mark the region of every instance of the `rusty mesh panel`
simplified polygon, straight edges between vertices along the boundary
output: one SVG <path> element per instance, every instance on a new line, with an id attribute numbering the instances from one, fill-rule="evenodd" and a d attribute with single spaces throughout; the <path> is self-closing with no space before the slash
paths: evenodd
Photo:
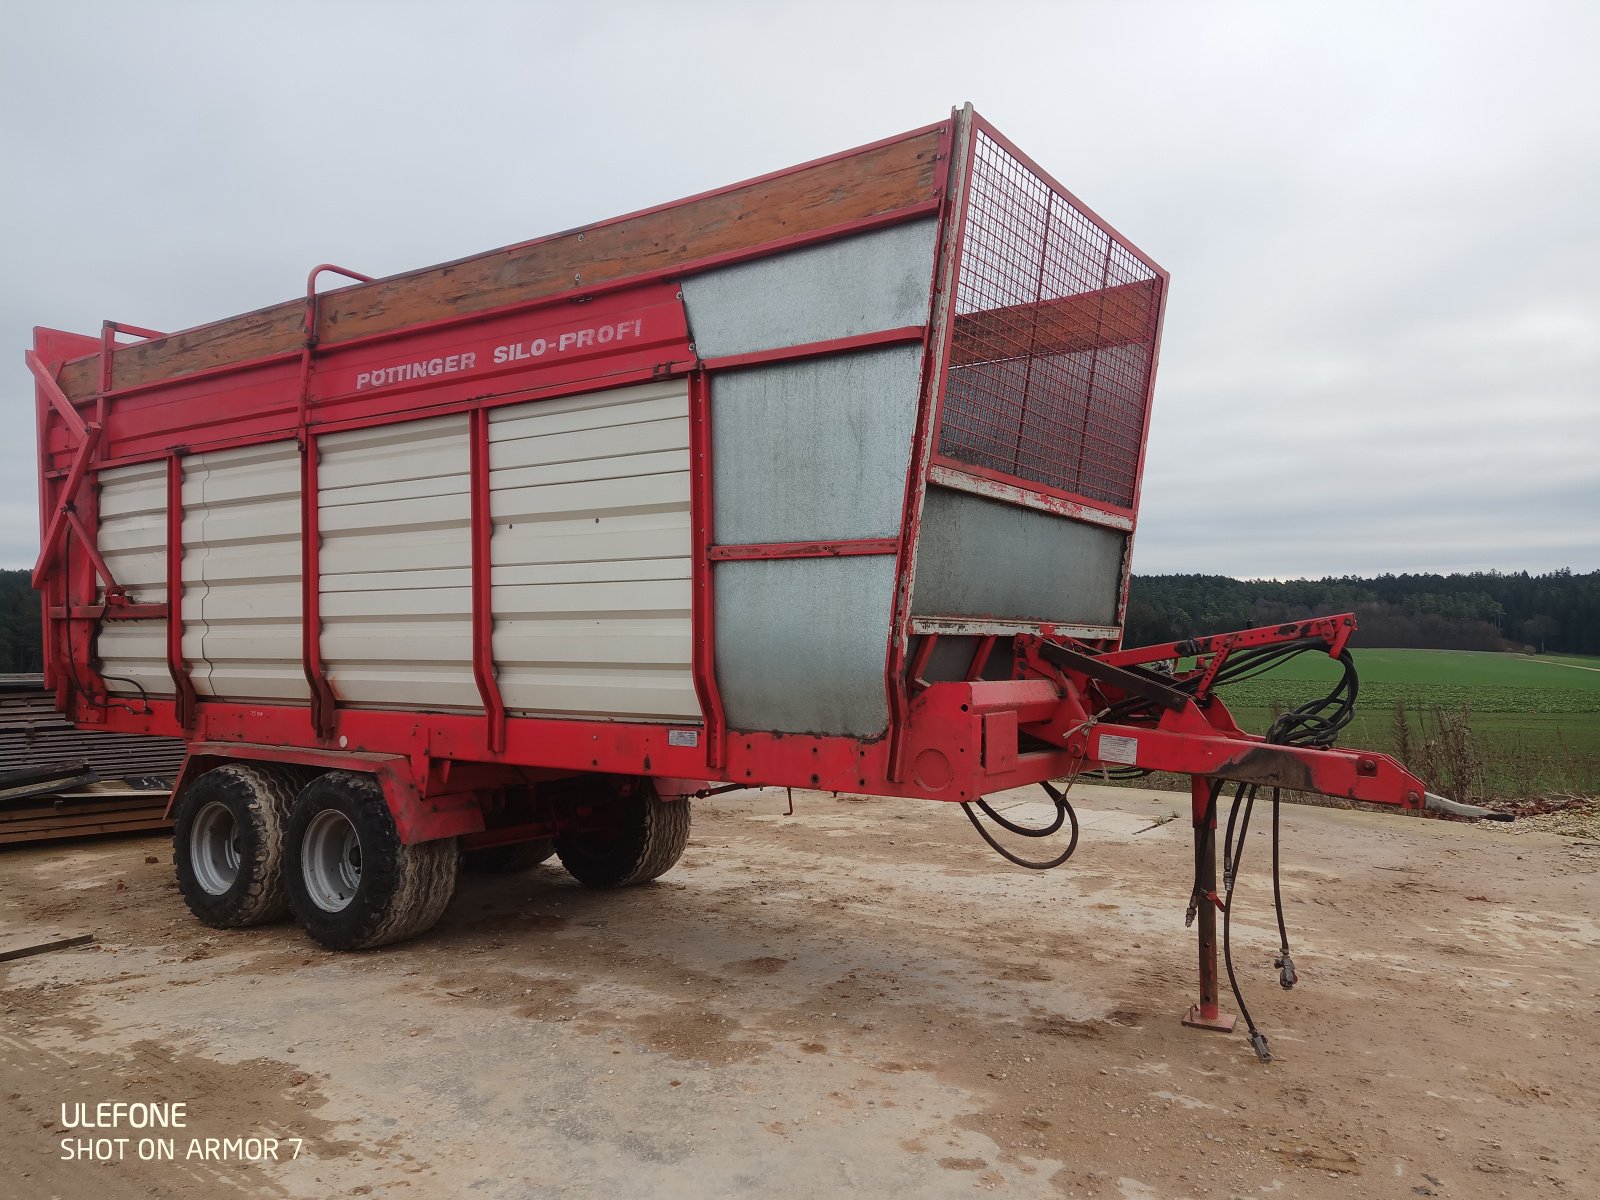
<path id="1" fill-rule="evenodd" d="M 976 137 L 939 449 L 949 458 L 1124 507 L 1132 506 L 1145 419 L 1162 284 L 1161 276 L 980 129 Z"/>

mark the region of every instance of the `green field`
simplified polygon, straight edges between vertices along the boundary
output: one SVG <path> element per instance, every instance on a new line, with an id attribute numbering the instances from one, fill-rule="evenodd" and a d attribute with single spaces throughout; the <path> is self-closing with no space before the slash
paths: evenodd
<path id="1" fill-rule="evenodd" d="M 1356 717 L 1339 740 L 1342 745 L 1396 752 L 1398 739 L 1397 706 L 1405 707 L 1410 740 L 1410 766 L 1444 784 L 1459 773 L 1472 795 L 1506 797 L 1558 792 L 1600 794 L 1600 659 L 1452 651 L 1375 649 L 1354 651 L 1361 684 Z M 1321 695 L 1338 679 L 1339 666 L 1324 655 L 1306 653 L 1262 677 L 1227 687 L 1221 694 L 1243 729 L 1263 733 L 1277 712 Z M 1441 716 L 1446 726 L 1463 718 L 1471 736 L 1450 753 L 1440 729 Z"/>

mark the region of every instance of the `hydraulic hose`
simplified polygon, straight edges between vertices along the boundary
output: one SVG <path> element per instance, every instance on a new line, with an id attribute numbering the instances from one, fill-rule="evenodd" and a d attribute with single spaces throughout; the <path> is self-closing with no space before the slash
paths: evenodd
<path id="1" fill-rule="evenodd" d="M 1040 786 L 1049 794 L 1057 809 L 1055 818 L 1048 826 L 1032 827 L 1017 824 L 1004 817 L 983 800 L 962 803 L 962 809 L 982 838 L 1000 855 L 1016 865 L 1033 870 L 1047 870 L 1064 864 L 1077 849 L 1080 829 L 1077 817 L 1064 791 L 1058 791 L 1047 781 L 1041 781 Z M 1052 835 L 1070 821 L 1070 839 L 1065 849 L 1055 857 L 1046 861 L 1033 861 L 1022 858 L 1001 845 L 988 831 L 973 810 L 975 806 L 1003 829 L 1023 837 L 1040 838 Z"/>

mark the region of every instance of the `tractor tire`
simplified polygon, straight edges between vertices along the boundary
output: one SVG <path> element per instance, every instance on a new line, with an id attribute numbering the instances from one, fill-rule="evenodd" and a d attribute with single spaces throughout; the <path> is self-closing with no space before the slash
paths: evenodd
<path id="1" fill-rule="evenodd" d="M 175 811 L 174 862 L 179 890 L 193 915 L 214 928 L 239 928 L 267 923 L 289 915 L 283 871 L 284 829 L 293 800 L 302 785 L 303 775 L 295 769 L 271 764 L 232 763 L 204 772 L 185 788 Z"/>
<path id="2" fill-rule="evenodd" d="M 447 838 L 407 845 L 402 843 L 378 781 L 370 775 L 335 770 L 317 778 L 296 799 L 285 832 L 285 884 L 292 912 L 309 936 L 330 950 L 362 950 L 395 943 L 425 932 L 437 922 L 454 894 L 459 858 L 457 839 Z"/>
<path id="3" fill-rule="evenodd" d="M 691 804 L 688 798 L 663 802 L 647 781 L 636 792 L 616 799 L 617 825 L 610 831 L 563 834 L 555 838 L 555 849 L 564 868 L 581 883 L 591 888 L 608 889 L 647 882 L 656 879 L 677 863 L 687 844 L 691 823 Z"/>
<path id="4" fill-rule="evenodd" d="M 555 852 L 554 838 L 542 838 L 531 841 L 469 850 L 463 855 L 462 867 L 469 871 L 486 874 L 509 874 L 522 872 L 547 861 Z"/>

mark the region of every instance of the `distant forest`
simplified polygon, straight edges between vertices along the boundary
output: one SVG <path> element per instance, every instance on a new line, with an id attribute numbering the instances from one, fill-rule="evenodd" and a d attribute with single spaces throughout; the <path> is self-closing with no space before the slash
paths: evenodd
<path id="1" fill-rule="evenodd" d="M 41 621 L 38 597 L 30 588 L 30 572 L 26 570 L 0 570 L 0 674 L 34 672 L 42 669 L 41 647 Z"/>
<path id="2" fill-rule="evenodd" d="M 1358 614 L 1357 646 L 1492 650 L 1529 648 L 1542 652 L 1600 655 L 1600 571 L 1580 575 L 1564 569 L 1549 574 L 1387 575 L 1374 578 L 1341 577 L 1310 581 L 1244 581 L 1213 575 L 1135 576 L 1131 586 L 1125 642 L 1130 645 L 1151 644 L 1317 615 L 1353 611 Z M 39 608 L 26 570 L 0 570 L 0 673 L 36 671 L 41 668 Z"/>
<path id="3" fill-rule="evenodd" d="M 1600 571 L 1580 575 L 1564 569 L 1541 575 L 1499 572 L 1445 575 L 1386 575 L 1373 578 L 1346 577 L 1287 581 L 1244 581 L 1222 576 L 1198 575 L 1135 576 L 1131 585 L 1124 643 L 1144 645 L 1318 615 L 1354 611 L 1359 622 L 1355 646 L 1479 650 L 1526 650 L 1600 656 Z"/>
<path id="4" fill-rule="evenodd" d="M 34 672 L 42 669 L 41 646 L 41 617 L 38 596 L 30 588 L 31 571 L 23 570 L 0 570 L 0 674 Z"/>

